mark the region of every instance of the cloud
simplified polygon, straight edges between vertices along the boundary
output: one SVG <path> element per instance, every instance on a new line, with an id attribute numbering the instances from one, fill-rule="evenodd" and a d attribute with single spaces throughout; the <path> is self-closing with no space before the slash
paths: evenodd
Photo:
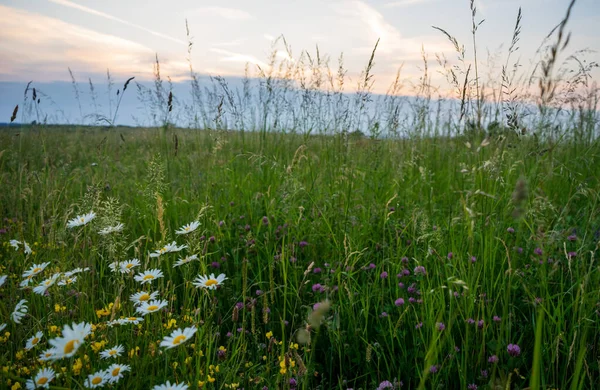
<path id="1" fill-rule="evenodd" d="M 245 11 L 240 9 L 220 7 L 203 7 L 192 11 L 192 13 L 200 16 L 209 17 L 217 17 L 229 20 L 236 21 L 241 21 L 246 20 L 253 19 L 253 16 L 249 13 Z"/>
<path id="2" fill-rule="evenodd" d="M 265 69 L 269 66 L 267 64 L 253 56 L 240 53 L 237 53 L 222 49 L 216 48 L 211 48 L 210 51 L 217 54 L 221 54 L 223 57 L 220 58 L 219 61 L 228 62 L 232 62 L 249 63 L 257 65 L 264 69 Z"/>
<path id="3" fill-rule="evenodd" d="M 135 75 L 144 78 L 152 78 L 152 66 L 155 56 L 154 51 L 144 45 L 112 35 L 101 33 L 53 18 L 22 10 L 0 5 L 0 50 L 3 54 L 0 64 L 1 79 L 12 80 L 34 79 L 38 81 L 63 80 L 68 79 L 67 67 L 71 67 L 76 74 L 94 75 L 106 73 L 109 68 L 112 74 L 127 76 Z M 161 61 L 161 70 L 176 77 L 184 74 L 187 67 L 186 63 Z"/>
<path id="4" fill-rule="evenodd" d="M 450 45 L 434 35 L 428 35 L 412 37 L 406 37 L 395 27 L 387 22 L 383 14 L 365 2 L 358 0 L 342 2 L 335 9 L 338 14 L 346 19 L 346 25 L 352 25 L 359 42 L 355 40 L 352 51 L 357 54 L 366 55 L 370 54 L 376 41 L 380 39 L 376 59 L 383 55 L 387 60 L 400 57 L 407 60 L 420 59 L 423 44 L 428 52 L 445 52 L 451 50 Z"/>
<path id="5" fill-rule="evenodd" d="M 243 45 L 246 41 L 246 39 L 233 39 L 235 40 L 212 43 L 211 45 L 215 47 L 230 47 L 239 46 Z"/>
<path id="6" fill-rule="evenodd" d="M 426 3 L 433 1 L 434 0 L 398 0 L 400 1 L 395 1 L 386 3 L 385 2 L 384 7 L 389 8 L 401 8 Z"/>
<path id="7" fill-rule="evenodd" d="M 47 0 L 53 3 L 72 8 L 97 16 L 114 21 L 118 22 L 125 25 L 136 28 L 151 34 L 155 36 L 175 42 L 180 44 L 187 45 L 187 42 L 161 33 L 130 22 L 109 14 L 78 4 L 68 0 Z"/>

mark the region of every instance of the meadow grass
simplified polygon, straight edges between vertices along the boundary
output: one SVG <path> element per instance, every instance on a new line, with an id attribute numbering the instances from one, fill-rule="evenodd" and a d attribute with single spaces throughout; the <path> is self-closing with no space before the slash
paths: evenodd
<path id="1" fill-rule="evenodd" d="M 131 366 L 114 388 L 147 388 L 169 380 L 198 388 L 385 388 L 386 382 L 407 388 L 573 388 L 594 388 L 600 377 L 598 341 L 600 299 L 598 266 L 595 260 L 600 235 L 598 142 L 568 141 L 553 143 L 532 138 L 470 137 L 371 140 L 363 137 L 312 136 L 272 133 L 211 132 L 176 129 L 51 129 L 36 127 L 1 132 L 1 274 L 8 277 L 0 288 L 3 329 L 0 357 L 1 377 L 7 388 L 34 376 L 39 367 L 52 367 L 59 375 L 51 384 L 57 388 L 82 388 L 87 377 L 117 362 Z M 42 363 L 38 357 L 60 333 L 64 324 L 93 323 L 93 331 L 74 356 Z M 169 305 L 158 312 L 145 315 L 139 325 L 108 325 L 111 321 L 137 315 L 129 296 L 139 291 L 156 291 Z M 71 286 L 52 285 L 43 296 L 30 289 L 52 274 L 78 268 L 90 267 Z M 175 328 L 198 327 L 193 339 L 170 350 L 158 345 Z M 198 288 L 191 283 L 197 275 L 224 273 L 228 278 L 215 290 Z M 23 272 L 44 261 L 51 263 L 27 288 L 20 288 Z M 130 273 L 111 272 L 110 263 L 136 258 L 142 263 Z M 133 276 L 150 269 L 160 269 L 165 276 L 142 286 Z M 20 299 L 27 299 L 28 314 L 17 324 L 9 317 Z M 188 249 L 155 257 L 148 255 L 174 240 Z M 70 218 L 93 211 L 97 216 L 84 226 L 66 228 Z M 117 344 L 125 347 L 122 356 L 106 361 L 98 353 Z M 40 346 L 25 351 L 25 342 L 39 330 L 44 334 Z M 187 235 L 176 235 L 176 229 L 197 220 L 201 227 Z M 28 254 L 9 245 L 11 239 L 28 242 L 33 252 Z M 100 229 L 124 223 L 123 231 L 100 236 Z M 175 260 L 194 254 L 200 258 L 175 268 Z"/>
<path id="2" fill-rule="evenodd" d="M 431 69 L 423 52 L 423 75 L 413 86 L 413 98 L 399 96 L 404 87 L 399 73 L 386 95 L 373 96 L 376 44 L 353 94 L 345 92 L 348 79 L 341 55 L 333 71 L 326 55 L 301 52 L 296 61 L 278 60 L 276 45 L 282 42 L 289 58 L 293 55 L 285 39 L 276 40 L 267 67 L 252 75 L 247 67 L 242 89 L 231 88 L 223 77 L 210 78 L 211 87 L 202 87 L 190 61 L 191 103 L 173 94 L 171 82 L 164 83 L 156 56 L 154 91 L 128 77 L 120 89 L 108 76 L 109 112 L 84 113 L 79 86 L 70 70 L 82 123 L 108 126 L 48 126 L 47 95 L 27 83 L 22 104 L 14 109 L 10 120 L 33 124 L 0 131 L 0 388 L 14 389 L 47 385 L 56 389 L 106 387 L 110 388 L 329 389 L 441 388 L 456 389 L 595 389 L 600 381 L 600 271 L 595 258 L 600 242 L 600 148 L 598 138 L 598 89 L 591 76 L 598 63 L 581 60 L 582 51 L 560 63 L 569 39 L 565 26 L 575 1 L 571 1 L 565 17 L 541 45 L 533 71 L 519 73 L 518 48 L 522 14 L 519 10 L 506 60 L 497 79 L 484 80 L 476 33 L 481 23 L 474 2 L 470 1 L 473 60 L 453 34 L 437 26 L 458 53 L 458 65 L 436 55 L 438 66 L 450 85 L 451 96 L 443 96 L 431 84 Z M 152 128 L 117 127 L 120 104 L 128 85 L 135 88 Z M 90 79 L 93 107 L 98 110 L 97 95 Z"/>

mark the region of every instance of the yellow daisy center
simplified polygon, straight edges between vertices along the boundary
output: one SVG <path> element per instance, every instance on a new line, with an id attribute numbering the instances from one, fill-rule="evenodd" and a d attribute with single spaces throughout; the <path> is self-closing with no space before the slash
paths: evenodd
<path id="1" fill-rule="evenodd" d="M 192 228 L 191 227 L 187 227 L 186 225 L 185 230 L 188 231 Z"/>
<path id="2" fill-rule="evenodd" d="M 120 371 L 120 367 L 118 367 L 114 369 L 111 373 L 112 376 L 114 377 L 119 375 Z"/>
<path id="3" fill-rule="evenodd" d="M 178 335 L 180 336 L 175 337 L 172 344 L 177 345 L 186 340 L 186 336 L 182 335 Z"/>
<path id="4" fill-rule="evenodd" d="M 64 351 L 65 354 L 68 354 L 73 352 L 75 348 L 75 342 L 76 344 L 77 340 L 71 340 L 65 344 Z"/>
<path id="5" fill-rule="evenodd" d="M 94 377 L 91 382 L 92 384 L 96 385 L 102 382 L 102 378 L 100 377 Z"/>
<path id="6" fill-rule="evenodd" d="M 154 275 L 149 274 L 145 276 L 144 276 L 143 280 L 149 280 L 154 279 Z"/>
<path id="7" fill-rule="evenodd" d="M 158 309 L 158 306 L 156 305 L 150 305 L 152 306 L 148 306 L 147 309 L 149 311 L 154 311 Z"/>
<path id="8" fill-rule="evenodd" d="M 137 320 L 137 318 L 135 317 L 129 317 L 128 320 L 133 321 Z"/>
<path id="9" fill-rule="evenodd" d="M 133 267 L 135 265 L 132 263 L 130 263 L 126 265 L 126 268 L 129 269 Z"/>
<path id="10" fill-rule="evenodd" d="M 210 287 L 208 286 L 218 285 L 218 281 L 215 279 L 210 279 L 205 282 L 205 286 Z"/>
<path id="11" fill-rule="evenodd" d="M 83 222 L 86 220 L 84 218 L 80 218 L 80 221 Z"/>
<path id="12" fill-rule="evenodd" d="M 32 343 L 31 341 L 32 345 L 36 345 L 39 341 L 39 338 L 35 337 L 32 341 Z"/>
<path id="13" fill-rule="evenodd" d="M 43 269 L 39 267 L 37 267 L 33 269 L 33 273 L 37 273 L 41 271 Z"/>
<path id="14" fill-rule="evenodd" d="M 110 350 L 109 353 L 110 356 L 112 356 L 116 354 L 118 352 L 115 350 Z"/>
<path id="15" fill-rule="evenodd" d="M 140 301 L 148 301 L 146 300 L 150 299 L 150 295 L 146 293 L 142 295 L 139 298 Z"/>
<path id="16" fill-rule="evenodd" d="M 39 385 L 45 385 L 48 381 L 48 377 L 43 377 L 39 379 L 38 378 L 37 383 Z"/>

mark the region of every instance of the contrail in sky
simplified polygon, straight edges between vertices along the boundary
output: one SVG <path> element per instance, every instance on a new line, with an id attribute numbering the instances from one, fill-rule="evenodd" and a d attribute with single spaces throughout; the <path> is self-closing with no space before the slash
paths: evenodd
<path id="1" fill-rule="evenodd" d="M 187 45 L 186 42 L 176 38 L 157 32 L 136 24 L 127 21 L 106 13 L 99 11 L 93 9 L 73 2 L 68 0 L 48 0 L 53 3 L 80 10 L 87 13 L 105 18 L 114 21 L 142 30 L 155 36 L 163 38 L 180 44 Z"/>

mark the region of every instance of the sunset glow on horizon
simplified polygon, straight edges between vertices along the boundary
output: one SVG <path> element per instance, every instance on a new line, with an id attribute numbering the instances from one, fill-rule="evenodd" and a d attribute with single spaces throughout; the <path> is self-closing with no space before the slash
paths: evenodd
<path id="1" fill-rule="evenodd" d="M 468 60 L 472 60 L 471 26 L 469 1 L 421 0 L 383 1 L 338 0 L 332 1 L 307 0 L 299 4 L 264 0 L 251 3 L 237 0 L 229 1 L 225 8 L 212 1 L 197 2 L 184 0 L 150 4 L 137 0 L 125 2 L 113 1 L 39 0 L 27 2 L 2 0 L 0 4 L 0 45 L 3 55 L 0 64 L 0 82 L 28 81 L 45 82 L 70 80 L 68 67 L 81 79 L 105 80 L 107 68 L 115 77 L 135 76 L 140 80 L 151 80 L 153 63 L 158 55 L 163 76 L 179 82 L 189 78 L 187 19 L 193 43 L 190 59 L 196 73 L 210 75 L 243 76 L 246 64 L 254 71 L 259 66 L 265 69 L 274 38 L 283 36 L 292 49 L 292 57 L 305 50 L 315 57 L 316 49 L 329 56 L 329 66 L 334 70 L 341 52 L 350 78 L 356 78 L 367 62 L 376 41 L 381 40 L 375 57 L 376 91 L 385 92 L 401 65 L 404 78 L 415 81 L 423 74 L 423 51 L 432 67 L 436 65 L 436 54 L 444 55 L 450 63 L 456 63 L 456 54 L 451 43 L 431 26 L 439 26 L 453 35 L 466 47 Z M 563 17 L 568 0 L 476 0 L 477 20 L 486 19 L 477 32 L 479 62 L 497 70 L 505 59 L 519 6 L 523 7 L 523 25 L 518 55 L 523 66 L 527 66 L 543 39 Z M 569 28 L 572 33 L 570 49 L 595 49 L 600 35 L 593 27 L 600 11 L 594 0 L 581 0 L 576 4 Z M 276 47 L 280 60 L 288 56 L 280 41 Z M 432 71 L 434 78 L 442 79 Z"/>

